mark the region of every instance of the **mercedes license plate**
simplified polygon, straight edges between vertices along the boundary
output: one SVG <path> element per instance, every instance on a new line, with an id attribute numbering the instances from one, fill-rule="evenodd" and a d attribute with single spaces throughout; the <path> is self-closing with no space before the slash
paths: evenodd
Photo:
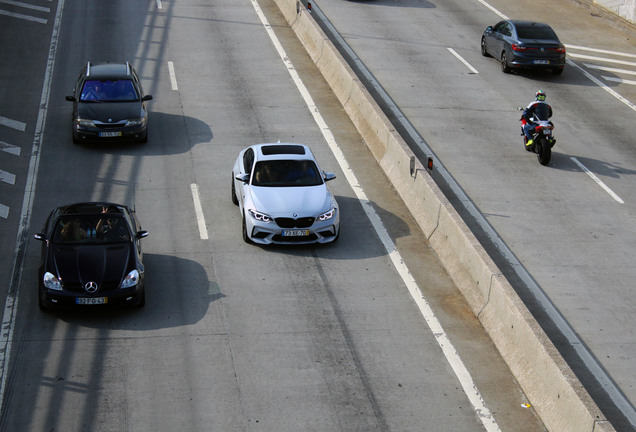
<path id="1" fill-rule="evenodd" d="M 284 230 L 282 233 L 283 236 L 307 236 L 309 235 L 309 231 L 307 230 Z"/>
<path id="2" fill-rule="evenodd" d="M 119 137 L 123 134 L 122 133 L 121 131 L 117 131 L 115 132 L 99 132 L 99 137 Z"/>
<path id="3" fill-rule="evenodd" d="M 107 304 L 108 301 L 107 297 L 96 297 L 92 298 L 88 297 L 90 298 L 76 298 L 76 304 L 87 305 L 92 305 Z"/>

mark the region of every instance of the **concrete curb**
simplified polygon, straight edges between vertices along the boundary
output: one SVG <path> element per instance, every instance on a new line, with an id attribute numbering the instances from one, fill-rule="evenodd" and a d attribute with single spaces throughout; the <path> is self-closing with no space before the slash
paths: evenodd
<path id="1" fill-rule="evenodd" d="M 466 299 L 493 341 L 548 430 L 553 431 L 610 432 L 615 430 L 596 405 L 506 279 L 420 163 L 415 160 L 415 174 L 411 175 L 411 159 L 414 155 L 354 73 L 299 0 L 274 0 L 312 59 L 316 64 L 366 143 L 415 218 L 447 271 Z"/>

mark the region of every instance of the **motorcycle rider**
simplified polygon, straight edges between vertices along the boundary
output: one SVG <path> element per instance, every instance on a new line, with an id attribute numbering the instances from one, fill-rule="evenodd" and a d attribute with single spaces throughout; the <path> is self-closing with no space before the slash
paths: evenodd
<path id="1" fill-rule="evenodd" d="M 533 118 L 541 120 L 548 120 L 553 114 L 551 106 L 545 101 L 546 97 L 546 93 L 542 90 L 538 90 L 535 95 L 535 100 L 530 103 L 525 109 L 522 114 L 521 119 L 523 131 L 527 139 L 526 146 L 526 150 L 531 151 L 533 143 L 532 135 L 536 128 L 536 124 L 533 122 Z M 550 141 L 551 145 L 554 145 L 555 139 L 551 138 Z"/>

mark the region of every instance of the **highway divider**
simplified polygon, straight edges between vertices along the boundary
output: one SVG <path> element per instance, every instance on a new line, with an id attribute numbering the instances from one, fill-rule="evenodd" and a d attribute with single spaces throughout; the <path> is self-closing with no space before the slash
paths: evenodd
<path id="1" fill-rule="evenodd" d="M 277 5 L 344 108 L 367 145 L 418 223 L 448 273 L 466 299 L 516 378 L 529 401 L 549 431 L 608 432 L 616 431 L 597 406 L 504 276 L 399 134 L 333 44 L 319 27 L 305 6 L 299 0 L 274 0 Z"/>

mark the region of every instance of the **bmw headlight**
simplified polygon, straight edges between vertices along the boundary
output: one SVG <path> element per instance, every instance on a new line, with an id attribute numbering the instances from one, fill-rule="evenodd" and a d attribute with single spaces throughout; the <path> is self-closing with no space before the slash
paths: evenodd
<path id="1" fill-rule="evenodd" d="M 256 220 L 258 221 L 265 222 L 267 223 L 272 221 L 272 218 L 268 215 L 257 211 L 252 209 L 248 209 L 249 214 Z"/>
<path id="2" fill-rule="evenodd" d="M 330 210 L 318 216 L 318 220 L 323 221 L 331 219 L 336 215 L 336 208 L 334 207 L 333 206 Z"/>
<path id="3" fill-rule="evenodd" d="M 78 127 L 88 127 L 93 128 L 95 127 L 94 120 L 84 119 L 78 118 L 80 119 L 77 119 L 76 123 Z"/>
<path id="4" fill-rule="evenodd" d="M 121 289 L 128 288 L 132 287 L 138 284 L 139 280 L 139 273 L 136 269 L 127 274 L 120 286 Z"/>
<path id="5" fill-rule="evenodd" d="M 49 272 L 45 272 L 43 279 L 43 283 L 46 288 L 53 290 L 61 291 L 62 289 L 62 285 L 61 280 L 59 280 L 56 276 Z"/>

